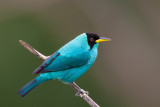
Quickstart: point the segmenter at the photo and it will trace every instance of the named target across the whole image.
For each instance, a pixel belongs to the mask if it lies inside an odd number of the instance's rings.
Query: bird
[[[49,80],[53,80],[57,79],[62,81],[63,83],[67,84],[71,84],[77,79],[85,73],[91,66],[95,61],[97,57],[98,53],[98,49],[97,51],[100,42],[108,41],[112,41],[111,40],[110,38],[100,37],[98,34],[90,32],[86,32],[88,33],[83,33],[78,36],[66,44],[54,53],[43,62],[33,73],[34,74],[40,74],[20,89],[18,90],[18,94],[22,97],[26,96],[29,92],[40,84],[44,82]]]

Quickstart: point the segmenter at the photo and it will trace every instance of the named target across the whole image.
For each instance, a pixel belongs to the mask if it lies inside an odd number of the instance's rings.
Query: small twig
[[[30,45],[25,42],[21,40],[19,40],[20,44],[23,46],[33,54],[42,60],[44,61],[50,56],[45,56],[39,52],[35,49],[30,46]],[[88,94],[84,93],[86,92],[82,92],[78,94],[80,95],[79,96],[83,98],[91,107],[101,107],[89,97]],[[70,84],[73,89],[77,92],[79,92],[81,88],[74,82],[71,84]]]
[[[21,40],[19,40],[20,44],[23,46],[33,54],[42,60],[44,61],[50,56],[45,56],[39,52],[35,49],[25,42]]]

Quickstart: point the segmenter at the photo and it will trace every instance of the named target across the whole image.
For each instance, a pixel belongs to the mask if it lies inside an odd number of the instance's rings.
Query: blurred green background
[[[79,97],[75,97],[75,92],[72,88],[57,81],[52,81],[46,82],[41,85],[24,98],[20,98],[17,94],[17,90],[19,89],[36,76],[31,73],[43,62],[31,54],[18,43],[19,39],[23,40],[41,52],[46,55],[50,55],[73,38],[84,32],[94,32],[102,36],[111,38],[113,42],[104,42],[99,48],[99,55],[95,63],[90,70],[77,80],[76,83],[82,88],[90,92],[90,96],[102,107],[160,107],[160,42],[160,0],[88,0],[0,0],[0,7],[0,60],[1,69],[0,72],[0,107],[89,107],[89,105]]]

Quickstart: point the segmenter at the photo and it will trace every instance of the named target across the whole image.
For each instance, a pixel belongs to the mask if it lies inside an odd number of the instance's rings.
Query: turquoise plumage
[[[40,73],[40,75],[38,76],[18,91],[18,94],[22,96],[23,97],[27,94],[35,87],[41,83],[42,83],[48,80],[52,80],[56,79],[60,80],[65,83],[69,83],[68,84],[72,83],[78,78],[82,75],[89,69],[96,59],[96,58],[98,54],[97,50],[99,43],[99,42],[106,41],[110,41],[110,39],[108,38],[103,38],[94,33],[83,33],[65,45],[56,52],[53,54],[36,69],[33,73],[33,74],[37,74]]]

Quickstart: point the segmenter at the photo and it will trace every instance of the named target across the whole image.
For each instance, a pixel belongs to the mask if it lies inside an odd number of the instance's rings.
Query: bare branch
[[[45,56],[39,52],[35,49],[25,42],[21,40],[19,40],[20,44],[23,46],[33,54],[42,60],[44,61],[50,56]]]
[[[82,89],[74,82],[73,83],[69,85],[78,93],[80,97],[84,99],[91,107],[100,107],[97,103],[92,100],[88,95],[87,92]],[[46,56],[42,54],[35,49],[25,42],[21,40],[19,40],[20,44],[23,46],[33,54],[42,60],[44,61],[50,56]]]

